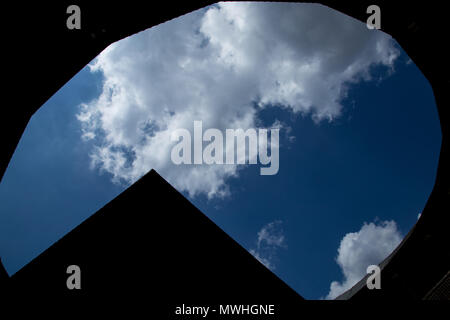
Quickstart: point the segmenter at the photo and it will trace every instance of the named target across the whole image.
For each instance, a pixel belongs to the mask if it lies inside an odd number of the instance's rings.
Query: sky
[[[10,276],[153,168],[203,212],[285,282],[307,299],[332,299],[364,277],[368,265],[379,263],[396,247],[418,219],[434,184],[441,140],[438,115],[431,88],[427,80],[394,39],[379,30],[370,30],[362,23],[321,5],[278,3],[219,3],[162,24],[112,44],[45,103],[32,117],[19,143],[0,185],[0,256]],[[174,143],[169,137],[174,130],[184,128],[192,132],[194,120],[202,120],[204,128],[229,129],[280,128],[279,169],[277,175],[261,176],[260,165],[174,165],[169,156]]]

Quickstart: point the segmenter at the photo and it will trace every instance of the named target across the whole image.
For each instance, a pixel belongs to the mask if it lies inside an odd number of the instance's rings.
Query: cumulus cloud
[[[188,192],[192,196],[202,193],[211,197],[228,195],[227,179],[238,176],[240,167],[233,165],[175,165],[170,162],[171,132],[179,128],[193,130],[193,120],[202,120],[205,128],[256,128],[258,123],[258,110],[275,105],[310,116],[316,121],[331,121],[340,115],[342,108],[341,102],[352,83],[370,80],[370,66],[381,65],[391,68],[399,53],[390,37],[380,31],[368,30],[364,24],[321,5],[282,3],[230,3],[226,2],[208,7],[162,24],[112,44],[100,54],[90,66],[92,72],[101,72],[104,78],[103,89],[98,98],[81,106],[78,118],[82,124],[84,140],[93,140],[96,146],[92,152],[92,165],[113,175],[113,181],[131,183],[153,168],[179,190]]]
[[[385,259],[398,245],[401,241],[402,237],[397,228],[395,221],[384,221],[379,223],[364,223],[360,231],[346,234],[341,241],[338,251],[338,255],[336,261],[341,269],[344,277],[342,282],[334,281],[331,283],[329,292],[326,299],[333,299],[352,287],[366,275],[366,270],[369,265],[377,265]]]
[[[266,224],[257,234],[257,239],[256,248],[248,250],[252,255],[268,268],[272,270],[276,269],[274,261],[276,258],[277,251],[281,248],[285,248],[287,247],[285,238],[282,227],[282,221],[278,220]]]

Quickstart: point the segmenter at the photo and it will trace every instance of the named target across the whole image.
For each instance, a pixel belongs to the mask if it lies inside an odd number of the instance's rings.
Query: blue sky
[[[0,185],[0,254],[8,273],[13,274],[50,245],[123,191],[130,183],[153,167],[225,231],[268,266],[282,279],[306,298],[317,299],[331,294],[330,284],[336,280],[334,294],[354,282],[369,263],[378,263],[412,227],[425,204],[434,183],[441,140],[437,111],[429,83],[398,45],[382,33],[370,33],[364,25],[323,7],[303,5],[293,10],[285,4],[279,7],[234,5],[213,6],[137,35],[109,48],[100,58],[81,71],[49,100],[31,119]],[[164,145],[164,132],[176,125],[185,125],[197,117],[204,120],[206,126],[222,128],[236,125],[270,127],[276,119],[280,125],[280,171],[274,176],[259,176],[259,166],[235,167],[232,172],[206,168],[202,178],[193,179],[191,168],[176,168],[166,164],[169,160],[162,155],[148,154],[146,150],[154,150],[153,140]],[[267,38],[254,40],[251,36],[260,23],[278,12],[296,27],[265,24]],[[307,18],[315,15],[335,24],[327,27]],[[143,124],[135,121],[148,113],[146,130],[133,130]],[[182,114],[187,122],[160,119],[174,119],[171,114]],[[328,28],[342,32],[327,39]],[[123,150],[124,165],[116,152],[119,147]],[[170,69],[175,60],[183,71]],[[292,69],[303,70],[304,76],[291,73]],[[318,40],[305,36],[312,29]],[[331,59],[327,54],[330,48],[337,48]],[[197,110],[184,108],[184,104],[198,106]],[[146,52],[151,52],[150,58],[138,59]],[[294,82],[303,86],[291,88]],[[232,119],[227,124],[221,118]],[[283,71],[287,60],[289,68]]]

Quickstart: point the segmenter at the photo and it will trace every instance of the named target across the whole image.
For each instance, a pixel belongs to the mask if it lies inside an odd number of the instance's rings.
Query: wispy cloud
[[[251,254],[269,269],[274,270],[276,257],[278,250],[282,248],[287,248],[286,241],[282,227],[282,221],[277,220],[267,224],[258,232],[257,237],[256,248],[249,250]]]

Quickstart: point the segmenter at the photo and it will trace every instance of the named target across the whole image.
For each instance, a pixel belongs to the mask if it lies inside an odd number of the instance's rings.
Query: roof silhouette
[[[276,304],[286,311],[294,312],[303,298],[271,272],[195,207],[153,170],[58,241],[9,279],[7,292],[18,298],[22,297],[52,300],[56,299],[69,302],[77,296],[79,303],[100,299],[112,300],[119,299],[126,307],[131,303],[147,308],[149,304],[160,314],[165,316],[167,309],[176,304],[226,304],[231,303],[244,304]],[[66,285],[67,276],[66,270],[69,265],[78,265],[81,270],[81,290],[69,290]],[[149,299],[156,292],[156,298]]]

